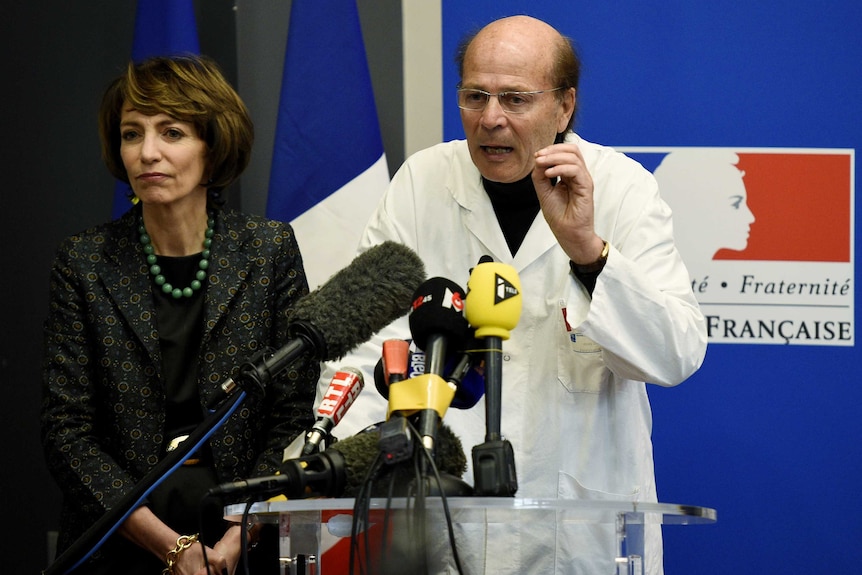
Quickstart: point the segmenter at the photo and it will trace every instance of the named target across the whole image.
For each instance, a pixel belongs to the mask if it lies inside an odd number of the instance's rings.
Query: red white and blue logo
[[[691,148],[617,148],[653,171],[662,196],[672,209],[676,244],[690,272],[693,290],[707,318],[710,342],[853,346],[854,340],[854,149]]]

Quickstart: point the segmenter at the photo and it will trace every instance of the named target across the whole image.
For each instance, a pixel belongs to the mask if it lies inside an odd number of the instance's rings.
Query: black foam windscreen
[[[435,449],[435,461],[440,472],[447,473],[456,477],[461,478],[467,469],[467,459],[460,439],[446,424],[441,424],[438,430],[437,441]]]
[[[355,258],[351,264],[334,274],[327,282],[299,301],[289,314],[291,336],[300,335],[313,341],[317,357],[324,360],[339,359],[393,321],[406,314],[410,309],[413,293],[425,278],[424,264],[417,254],[408,247],[393,241],[387,241],[370,248]]]
[[[367,473],[379,455],[379,434],[373,426],[372,428],[337,442],[327,449],[337,451],[344,457],[346,476],[343,494],[335,494],[335,496],[355,497],[363,487]],[[441,424],[438,430],[434,459],[439,472],[461,478],[467,468],[467,461],[461,441],[447,425]],[[415,472],[412,463],[391,469],[389,477],[394,476],[396,482],[406,486]],[[373,493],[378,494],[385,493],[385,486],[381,484]]]
[[[420,349],[426,349],[430,336],[445,336],[449,348],[460,349],[470,335],[469,325],[463,314],[463,303],[466,295],[463,289],[451,280],[440,277],[433,277],[421,283],[413,295],[413,303],[409,318],[409,323],[412,337]]]
[[[337,451],[343,455],[345,466],[345,484],[343,493],[333,495],[338,496],[354,497],[360,491],[365,477],[380,452],[378,445],[379,434],[374,431],[366,430],[332,444],[327,450]]]

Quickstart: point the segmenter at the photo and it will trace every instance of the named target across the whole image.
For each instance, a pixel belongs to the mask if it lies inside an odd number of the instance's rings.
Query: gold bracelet
[[[162,575],[173,575],[174,571],[173,570],[174,566],[178,561],[180,556],[183,551],[189,548],[198,541],[198,534],[194,534],[186,537],[185,535],[178,537],[175,548],[166,554],[166,561],[167,567],[162,571]]]

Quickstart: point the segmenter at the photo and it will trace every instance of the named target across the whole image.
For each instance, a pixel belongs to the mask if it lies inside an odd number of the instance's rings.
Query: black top
[[[153,283],[153,291],[155,298],[156,318],[162,357],[162,367],[166,384],[166,440],[188,432],[203,420],[198,390],[198,361],[203,330],[203,287],[190,297],[175,298]],[[180,257],[158,256],[158,263],[164,275],[173,286],[182,287],[189,285],[195,276],[202,255],[198,254]]]
[[[528,174],[524,179],[511,183],[501,183],[482,178],[483,185],[490,199],[500,226],[512,255],[516,254],[535,218],[541,209],[532,180],[532,176]]]
[[[500,226],[512,255],[515,255],[540,209],[540,204],[532,180],[533,176],[529,175],[521,180],[513,183],[503,183],[495,182],[482,178],[483,185],[490,199]],[[572,265],[572,272],[585,287],[591,296],[593,292],[600,270],[585,272],[578,270]]]

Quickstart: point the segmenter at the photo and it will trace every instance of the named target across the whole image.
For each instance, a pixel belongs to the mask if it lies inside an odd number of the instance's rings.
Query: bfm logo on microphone
[[[449,309],[453,309],[458,312],[463,312],[464,304],[463,300],[460,294],[456,292],[452,292],[447,286],[444,291],[440,304],[440,307]],[[412,309],[415,310],[421,306],[434,300],[434,294],[426,294],[415,299],[412,305]]]

